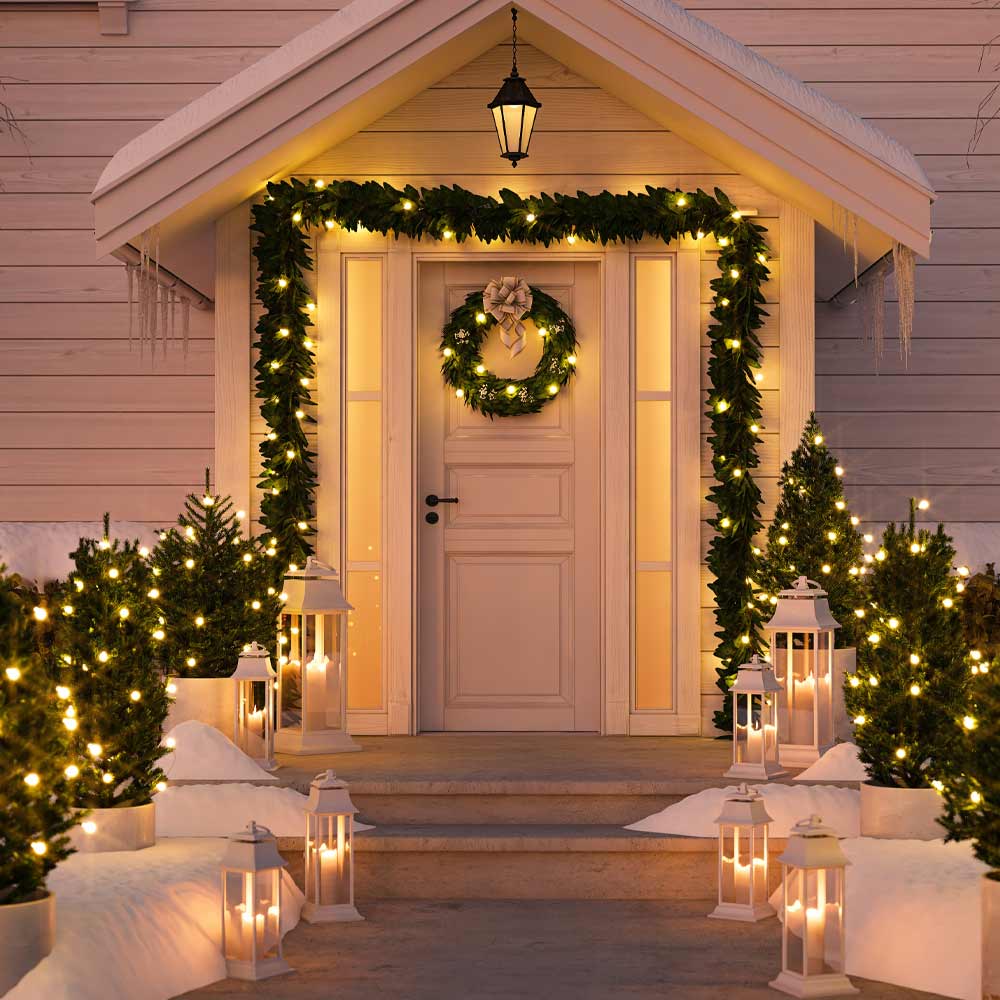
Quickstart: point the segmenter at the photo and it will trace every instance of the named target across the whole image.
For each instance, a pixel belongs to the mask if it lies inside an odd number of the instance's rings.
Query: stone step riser
[[[417,899],[424,900],[691,900],[712,898],[716,895],[717,859],[714,851],[693,853],[605,852],[401,852],[357,852],[356,889],[358,900]],[[772,862],[769,873],[769,885],[776,887],[780,879],[780,867]]]
[[[573,824],[625,826],[651,815],[680,800],[682,795],[610,795],[452,794],[352,794],[352,799],[359,810],[359,818],[374,825],[472,824]]]

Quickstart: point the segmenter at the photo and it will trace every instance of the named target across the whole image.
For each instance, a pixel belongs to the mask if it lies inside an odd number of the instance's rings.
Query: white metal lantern
[[[774,915],[774,910],[768,901],[768,827],[772,820],[767,812],[762,798],[756,790],[743,784],[735,795],[727,798],[716,821],[719,827],[718,856],[718,904],[709,917],[751,922]]]
[[[783,910],[782,947],[782,969],[778,977],[770,983],[772,987],[797,997],[829,997],[859,993],[845,974],[845,871],[849,861],[844,855],[834,831],[823,824],[820,817],[813,815],[792,827],[785,852],[781,855]]]
[[[310,793],[306,808],[305,873],[305,903],[302,916],[311,922],[331,921],[346,922],[364,920],[354,906],[354,881],[353,850],[354,816],[357,811],[350,798],[346,782],[337,778],[332,770],[326,770],[315,777],[310,786]]]
[[[272,770],[278,766],[274,758],[274,722],[275,714],[274,687],[276,675],[266,649],[255,642],[245,647],[231,678],[234,683],[234,726],[233,743],[249,756],[255,758],[265,769]]]
[[[283,606],[279,619],[279,706],[276,744],[278,751],[291,754],[315,754],[354,751],[362,749],[348,734],[346,725],[347,699],[345,643],[347,614],[354,609],[345,599],[335,570],[310,556],[304,569],[289,572],[284,581]]]
[[[770,645],[770,661],[782,689],[778,698],[779,760],[785,766],[807,766],[814,762],[834,744],[833,675],[835,632],[840,626],[830,612],[826,593],[819,584],[802,576],[790,588],[779,593],[774,614],[766,628]]]
[[[292,971],[283,957],[281,927],[281,886],[282,870],[287,864],[278,851],[275,839],[269,830],[251,821],[245,830],[231,835],[222,863],[222,948],[229,977],[247,980],[257,980]]]
[[[724,776],[764,781],[787,773],[779,766],[777,707],[779,694],[782,689],[775,677],[770,664],[754,654],[749,663],[740,666],[737,677],[731,688],[733,703],[733,764]]]

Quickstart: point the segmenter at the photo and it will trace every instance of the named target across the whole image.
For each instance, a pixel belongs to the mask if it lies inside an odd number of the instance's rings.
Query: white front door
[[[419,723],[420,730],[508,731],[599,731],[601,698],[599,371],[601,326],[600,270],[598,262],[546,262],[538,258],[420,263],[416,274],[418,383],[417,492],[416,506]],[[439,342],[446,319],[471,291],[482,290],[491,278],[515,274],[553,295],[574,321],[580,346],[577,378],[538,414],[490,420],[468,409],[441,380]],[[528,323],[528,347],[512,360],[492,329],[484,353],[484,364],[498,375],[521,378],[534,369],[541,352],[541,338]],[[426,505],[426,496],[457,497],[456,504]]]

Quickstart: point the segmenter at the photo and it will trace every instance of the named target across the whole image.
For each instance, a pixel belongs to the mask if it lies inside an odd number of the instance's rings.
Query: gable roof
[[[125,145],[108,163],[93,193],[98,253],[110,253],[155,223],[178,232],[213,219],[260,190],[262,185],[339,142],[509,36],[509,0],[356,0]],[[518,4],[522,37],[670,129],[806,211],[831,229],[837,204],[855,213],[861,222],[861,242],[877,254],[897,239],[925,256],[929,250],[931,186],[913,155],[880,131],[669,0],[523,0]]]

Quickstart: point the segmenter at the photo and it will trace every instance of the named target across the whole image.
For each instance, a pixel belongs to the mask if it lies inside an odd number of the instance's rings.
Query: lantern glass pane
[[[243,951],[249,941],[244,930],[242,915],[245,911],[245,895],[244,891],[246,874],[242,872],[226,871],[224,875],[224,898],[225,958],[236,960],[250,960],[249,950]]]
[[[790,882],[786,915],[786,927],[789,969],[806,976],[811,976],[843,971],[843,897],[843,874],[840,869],[789,869]]]
[[[534,106],[525,106],[523,110],[523,121],[521,139],[522,152],[527,155],[537,110]]]
[[[767,852],[767,828],[763,825],[751,827],[751,854],[753,858],[752,901],[754,905],[765,906],[768,902],[768,883]]]
[[[823,632],[817,636],[816,664],[817,682],[817,732],[819,745],[823,746],[834,743],[833,720],[833,695],[832,660],[834,637],[833,633]]]
[[[287,657],[287,662],[279,666],[280,682],[280,703],[281,715],[280,722],[282,726],[296,726],[301,721],[302,699],[301,677],[302,665],[298,650],[298,637],[296,637],[296,647],[283,654]],[[289,635],[289,623],[293,621],[298,622],[300,616],[282,615],[283,634]]]
[[[501,154],[505,153],[507,149],[502,106],[496,106],[491,109],[494,117],[495,127],[497,132]]]
[[[722,865],[720,889],[720,901],[748,906],[752,901],[751,876],[753,865],[751,827],[733,826],[722,826],[719,833],[722,838]]]
[[[240,747],[248,756],[259,758],[269,757],[266,739],[266,726],[267,682],[263,681],[238,681],[237,735]]]
[[[256,936],[257,955],[258,959],[271,957],[276,954],[280,940],[280,872],[277,868],[258,872],[254,884],[254,932]]]

